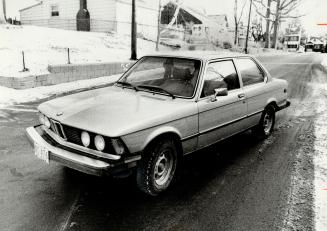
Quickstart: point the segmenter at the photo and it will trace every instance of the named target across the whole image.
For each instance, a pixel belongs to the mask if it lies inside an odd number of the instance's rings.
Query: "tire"
[[[140,161],[137,168],[137,174],[136,179],[138,188],[145,193],[150,195],[155,196],[164,191],[168,188],[173,179],[176,169],[178,157],[178,153],[174,140],[165,138],[156,142],[152,145],[145,151],[144,155]]]
[[[272,105],[268,105],[263,112],[259,123],[253,130],[255,134],[256,135],[261,138],[266,138],[270,136],[273,131],[275,123],[275,109]]]

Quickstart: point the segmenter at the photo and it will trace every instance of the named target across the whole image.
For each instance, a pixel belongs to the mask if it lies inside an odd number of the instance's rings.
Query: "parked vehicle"
[[[94,175],[126,175],[125,172],[136,171],[136,183],[142,191],[154,196],[167,189],[171,183],[182,157],[241,132],[251,129],[260,136],[267,137],[272,133],[275,122],[275,113],[289,106],[290,103],[287,98],[287,81],[273,78],[268,72],[254,57],[242,54],[230,54],[185,52],[183,53],[159,54],[143,57],[134,65],[112,86],[83,92],[59,98],[43,103],[38,107],[40,118],[40,125],[27,128],[27,134],[35,149],[35,155],[47,163],[58,162],[70,168]]]
[[[291,50],[298,51],[300,47],[301,43],[301,33],[296,33],[298,34],[293,34],[285,35],[284,38],[284,45],[285,45],[287,50]]]
[[[305,52],[309,51],[318,52],[323,52],[321,53],[325,52],[326,47],[325,46],[322,42],[314,42],[308,41],[310,42],[306,43],[305,48]]]

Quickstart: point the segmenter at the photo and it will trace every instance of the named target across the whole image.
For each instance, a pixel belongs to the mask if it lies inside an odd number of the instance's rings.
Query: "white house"
[[[230,34],[227,29],[228,25],[227,18],[225,15],[207,15],[203,9],[188,5],[181,1],[175,0],[170,0],[165,6],[162,12],[161,23],[162,21],[163,25],[167,25],[164,36],[168,37],[172,37],[172,35],[176,37],[182,37],[180,36],[175,36],[176,34],[183,35],[185,41],[189,41],[192,43],[203,44],[210,43],[217,44],[222,43],[226,41],[232,41]],[[179,26],[183,26],[185,30],[183,32]],[[172,28],[172,23],[176,27]],[[170,28],[171,32],[167,30]]]
[[[73,30],[77,30],[77,22],[76,18],[82,4],[82,0],[43,0],[29,7],[20,10],[20,15],[21,23],[54,28]],[[130,34],[131,28],[131,4],[132,0],[84,0],[88,12],[90,17],[90,31],[99,32],[106,32],[113,31],[122,34]],[[157,34],[158,0],[136,0],[136,20],[138,25],[137,32],[150,39],[155,39]]]
[[[221,32],[225,32],[227,31],[229,26],[228,23],[227,15],[223,14],[221,15],[208,15],[208,18],[214,21],[214,22],[218,23],[220,33]]]

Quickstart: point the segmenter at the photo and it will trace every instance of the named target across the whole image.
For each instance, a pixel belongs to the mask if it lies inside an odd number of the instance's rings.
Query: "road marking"
[[[24,112],[32,112],[33,113],[38,112],[38,110],[32,109],[17,108],[1,108],[0,110],[4,110],[15,111],[21,112],[19,111]]]

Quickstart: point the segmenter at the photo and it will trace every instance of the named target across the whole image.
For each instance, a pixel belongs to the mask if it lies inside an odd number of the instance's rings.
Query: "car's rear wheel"
[[[271,105],[270,105],[266,107],[266,108],[263,112],[259,123],[253,130],[256,135],[263,138],[268,138],[266,137],[270,136],[274,128],[275,122],[275,108]]]
[[[138,166],[137,171],[137,184],[140,190],[150,195],[154,196],[167,189],[171,182],[174,176],[177,164],[177,149],[172,139],[162,139],[150,146],[145,152]]]

